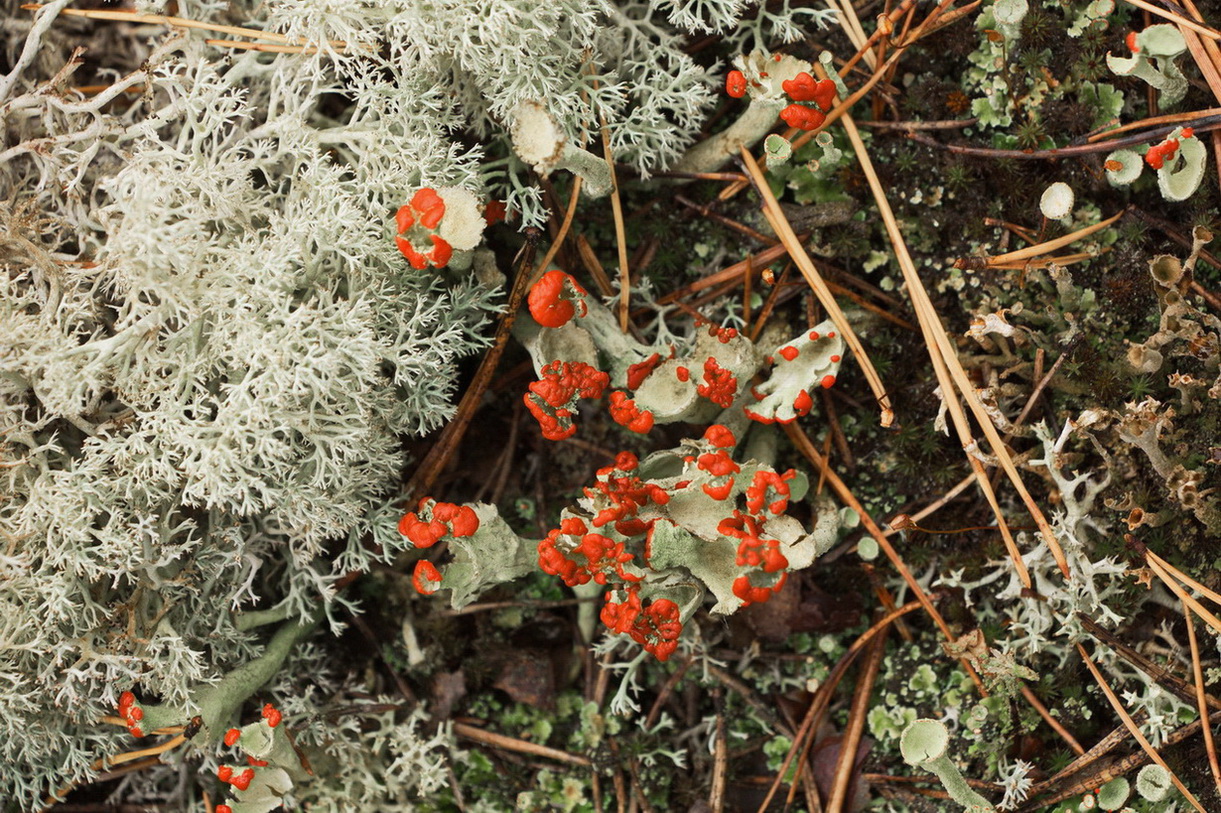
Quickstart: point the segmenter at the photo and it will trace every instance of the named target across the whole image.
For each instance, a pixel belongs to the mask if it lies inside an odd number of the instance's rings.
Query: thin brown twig
[[[1071,749],[1079,755],[1085,754],[1085,749],[1060,722],[1053,717],[1046,707],[1033,692],[1029,687],[1023,684],[1021,688],[1022,695],[1032,707],[1055,733],[1060,736]]]
[[[857,762],[857,754],[864,727],[872,692],[880,667],[885,646],[885,636],[881,635],[875,639],[860,674],[853,697],[846,728],[843,734],[831,792],[827,806],[830,811],[842,811],[847,804],[849,788]]]
[[[589,758],[546,746],[488,731],[466,723],[452,722],[452,729],[456,735],[497,748],[583,767],[593,767]]]
[[[1147,2],[1143,0],[1123,0],[1129,4],[1155,15],[1161,17],[1179,25],[1190,29],[1196,33],[1214,40],[1221,40],[1221,33]]]

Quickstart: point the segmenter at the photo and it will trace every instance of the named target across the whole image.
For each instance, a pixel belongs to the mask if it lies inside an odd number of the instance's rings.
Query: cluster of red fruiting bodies
[[[474,510],[468,506],[437,501],[425,496],[418,504],[416,511],[409,512],[402,517],[398,525],[399,532],[406,537],[418,548],[429,548],[446,536],[461,538],[472,536],[479,528],[479,520]],[[416,565],[413,574],[413,585],[419,593],[427,595],[437,591],[442,579],[441,574],[429,560],[419,560]]]
[[[118,714],[126,722],[129,733],[133,736],[139,738],[145,736],[141,726],[144,715],[143,709],[137,704],[134,694],[130,691],[124,691],[120,696],[118,706]]]
[[[237,772],[232,766],[221,765],[217,771],[217,776],[220,781],[229,784],[238,790],[243,791],[247,790],[255,777],[255,768],[268,766],[267,762],[248,755],[247,762],[249,766]],[[270,702],[262,707],[262,717],[272,729],[277,727],[282,719],[282,715]],[[226,733],[224,740],[225,745],[231,747],[237,743],[241,736],[241,729],[231,728]],[[232,813],[232,808],[224,804],[216,806],[216,813]]]
[[[649,566],[654,528],[659,519],[641,519],[640,512],[649,505],[665,506],[673,495],[691,486],[691,480],[678,481],[669,490],[635,475],[639,460],[629,452],[621,452],[613,465],[598,470],[595,483],[584,491],[602,509],[590,520],[568,516],[538,544],[539,564],[543,572],[560,577],[569,587],[593,582],[610,586],[601,618],[610,630],[628,635],[661,660],[666,660],[673,651],[682,628],[676,603],[660,598],[645,606],[640,596],[640,585]],[[775,539],[762,539],[765,518],[786,512],[792,472],[757,471],[745,492],[747,512],[731,507],[717,531],[739,541],[735,563],[741,568],[774,574],[789,566]],[[727,451],[737,443],[732,431],[721,425],[710,426],[703,438],[708,451],[685,458],[712,478],[700,487],[712,500],[728,500],[740,470]],[[784,585],[784,574],[771,585],[755,585],[749,573],[742,573],[733,583],[733,592],[745,605],[765,602]],[[612,529],[619,539],[597,532]]]
[[[830,79],[817,80],[804,70],[791,79],[782,82],[780,86],[793,102],[781,111],[780,117],[788,126],[802,130],[814,130],[823,124],[834,103],[837,93],[834,81]],[[748,90],[748,80],[740,70],[731,70],[726,79],[726,93],[733,98],[742,98]],[[773,58],[778,62],[782,57],[777,54]]]
[[[1161,170],[1166,160],[1172,159],[1180,146],[1179,138],[1167,138],[1166,140],[1149,148],[1144,157],[1145,162],[1154,169]],[[1194,129],[1189,127],[1181,129],[1180,138],[1186,139],[1194,136]]]
[[[661,597],[645,604],[640,591],[649,567],[654,526],[664,519],[641,517],[643,508],[668,505],[673,495],[691,487],[692,480],[681,480],[667,488],[636,475],[639,464],[636,455],[621,451],[614,464],[598,470],[593,484],[584,491],[598,509],[593,518],[567,517],[538,544],[538,563],[543,572],[561,578],[570,588],[591,582],[609,587],[600,619],[610,630],[630,636],[660,660],[667,660],[675,650],[682,627],[677,603]],[[744,492],[746,511],[727,504],[727,515],[717,527],[720,534],[738,540],[735,563],[745,571],[733,582],[733,593],[746,605],[765,602],[783,587],[788,563],[776,539],[764,538],[763,524],[770,518],[786,512],[793,470],[782,474],[760,469]],[[710,478],[700,487],[712,500],[728,501],[741,470],[728,453],[737,442],[732,432],[722,425],[712,425],[703,435],[704,452],[684,459]],[[440,576],[429,562],[417,564],[416,587],[422,593],[431,593]],[[760,571],[764,574],[780,574],[779,578],[767,577],[771,584],[756,584],[751,575]],[[420,583],[421,564],[431,574],[428,585]],[[435,503],[434,517],[438,507],[451,504]]]
[[[600,399],[611,385],[609,375],[584,362],[555,360],[542,368],[539,380],[530,384],[523,398],[526,407],[539,423],[543,436],[550,440],[563,440],[576,433],[575,408],[580,399]],[[587,312],[586,291],[573,277],[559,270],[552,270],[543,275],[531,288],[528,298],[529,313],[544,328],[559,328]],[[730,371],[721,366],[716,357],[711,355],[703,362],[702,383],[697,384],[696,393],[723,408],[730,408],[739,393],[739,381]],[[646,435],[654,426],[653,414],[638,405],[626,391],[614,391],[609,396],[610,415],[616,422],[634,432]],[[627,390],[636,391],[664,360],[660,353],[653,353],[650,357],[629,367],[626,376]],[[708,325],[709,332],[723,345],[739,337],[736,329]],[[793,406],[797,416],[807,414],[814,403],[809,393],[803,389]],[[787,361],[795,361],[800,351],[789,345],[778,352]],[[674,371],[678,380],[685,382],[691,379],[691,369],[679,365]],[[747,408],[744,412],[754,420],[768,424],[774,420]],[[835,377],[829,374],[820,382],[824,388],[835,384]],[[811,332],[811,340],[817,340],[818,332]],[[752,391],[758,401],[765,396]]]
[[[426,187],[416,191],[409,203],[400,207],[395,214],[396,233],[395,242],[400,252],[417,271],[429,267],[442,268],[449,264],[453,255],[453,247],[437,233],[446,212],[446,202],[435,189]],[[503,202],[491,201],[484,208],[484,219],[489,225],[505,218],[506,208]]]

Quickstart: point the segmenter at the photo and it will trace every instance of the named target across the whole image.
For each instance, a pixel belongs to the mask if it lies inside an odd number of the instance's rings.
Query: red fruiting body
[[[634,390],[638,389],[644,381],[655,369],[660,364],[662,360],[660,353],[654,353],[647,359],[643,361],[629,366],[627,373],[627,385],[629,389]]]
[[[790,488],[786,481],[796,476],[792,469],[782,475],[772,471],[759,470],[755,473],[751,484],[746,491],[746,507],[753,515],[760,516],[766,504],[768,513],[777,516],[787,511]],[[771,498],[773,492],[775,497]]]
[[[224,742],[226,746],[232,746],[237,742],[241,735],[240,729],[232,728],[225,733]]]
[[[247,790],[256,773],[253,768],[246,768],[239,774],[230,780],[231,785],[241,791]]]
[[[229,805],[221,804],[216,806],[215,813],[232,813],[232,809]]]
[[[120,696],[118,706],[119,712],[121,716],[126,716],[126,709],[132,706],[135,702],[135,695],[130,691],[124,691]]]
[[[133,737],[138,738],[142,738],[144,734],[139,726],[129,726],[129,732]]]
[[[837,354],[830,355],[831,362],[835,363],[839,363],[841,360],[841,356]]]
[[[1163,168],[1165,160],[1173,157],[1179,146],[1179,141],[1173,138],[1169,138],[1159,144],[1155,145],[1149,149],[1145,156],[1145,161],[1154,169],[1159,170]]]
[[[269,763],[266,761],[257,759],[252,756],[247,756],[248,765],[255,767],[266,767]]]
[[[708,427],[702,438],[718,448],[732,448],[737,442],[733,432],[725,426],[719,424],[715,424]]]
[[[682,382],[687,382],[690,378],[690,372],[688,368],[683,366],[676,367],[676,378]]]
[[[416,563],[413,571],[412,582],[417,592],[423,595],[430,595],[437,590],[442,579],[441,574],[433,564],[426,560],[421,560]]]
[[[812,341],[817,341],[820,337],[819,331],[809,331],[808,338]]]
[[[807,415],[812,407],[812,398],[807,390],[802,389],[798,394],[794,401],[793,406],[795,413],[800,416]]]
[[[415,193],[410,203],[411,208],[418,213],[420,222],[426,229],[435,229],[439,224],[445,213],[445,203],[435,190],[430,188],[422,188]]]
[[[829,388],[833,386],[836,382],[836,377],[833,375],[827,375],[823,377],[820,383],[823,388]]]
[[[654,418],[651,412],[639,409],[633,400],[628,399],[626,393],[617,390],[611,394],[609,401],[609,409],[612,419],[634,432],[641,434],[646,434],[653,428]]]
[[[435,501],[431,498],[426,497],[420,501],[418,512],[410,512],[402,517],[398,526],[399,532],[410,540],[415,547],[428,548],[447,535],[458,537],[472,536],[479,528],[479,520],[473,509],[468,506],[460,506],[455,504]]]
[[[1185,139],[1194,137],[1194,128],[1190,127],[1186,127],[1181,130],[1180,137]]]
[[[409,204],[399,208],[395,215],[396,229],[396,245],[401,253],[415,269],[422,270],[430,265],[441,268],[447,265],[452,257],[452,246],[434,233],[445,213],[445,203],[436,191],[430,188],[422,188],[416,192]],[[422,243],[426,237],[433,247],[426,252],[422,252],[416,245]]]
[[[792,361],[798,357],[800,352],[798,348],[791,346],[785,346],[778,351],[780,356],[784,358],[787,361]]]
[[[531,288],[527,302],[530,313],[537,323],[543,327],[558,328],[567,323],[577,312],[574,302],[580,306],[580,316],[584,316],[588,309],[583,298],[587,293],[570,275],[558,270],[552,270],[543,275]]]
[[[738,70],[731,70],[726,77],[726,93],[733,98],[742,98],[745,94],[747,87],[746,79],[743,73]]]
[[[723,408],[727,408],[731,406],[737,393],[737,380],[729,371],[720,367],[714,357],[709,357],[704,365],[704,379],[706,383],[697,387],[697,393],[707,398]]]
[[[1140,51],[1136,40],[1137,36],[1137,32],[1131,31],[1125,36],[1125,42],[1128,48],[1135,53]]]
[[[485,223],[489,226],[506,219],[507,211],[506,204],[502,201],[494,200],[488,202],[484,210],[484,215]]]
[[[127,716],[129,723],[138,722],[143,719],[144,713],[142,709],[138,706],[134,706],[129,709]]]
[[[787,80],[781,83],[782,89],[795,102],[814,102],[823,111],[829,111],[833,105],[836,94],[835,83],[830,79],[816,80],[807,72],[801,72],[791,80]]]
[[[217,771],[217,777],[222,782],[228,783],[233,775],[233,768],[229,766],[220,766]]]
[[[270,727],[275,728],[281,721],[283,715],[270,703],[266,703],[262,709],[262,716],[267,722]]]
[[[780,114],[780,118],[789,126],[794,128],[808,131],[816,129],[825,121],[825,114],[819,110],[799,104],[790,104]]]
[[[561,440],[574,434],[577,428],[571,419],[577,398],[600,398],[609,383],[609,375],[581,362],[563,362],[556,360],[542,369],[540,380],[530,385],[523,399],[530,412],[538,420],[544,437],[550,440]]]

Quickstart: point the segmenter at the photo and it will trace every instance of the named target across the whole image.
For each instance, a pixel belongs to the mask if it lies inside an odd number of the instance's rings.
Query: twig
[[[848,797],[848,792],[857,760],[857,751],[863,731],[872,691],[881,664],[885,641],[884,636],[879,636],[874,642],[858,680],[854,694],[846,728],[841,741],[832,790],[827,806],[828,810],[837,811],[845,809]]]
[[[455,734],[493,747],[557,761],[583,767],[592,767],[592,762],[588,758],[546,746],[484,730],[475,726],[459,722],[453,722],[452,727]]]

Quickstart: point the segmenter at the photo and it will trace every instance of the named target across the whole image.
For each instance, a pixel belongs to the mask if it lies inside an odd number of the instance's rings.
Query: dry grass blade
[[[1204,680],[1197,638],[1190,608],[1184,602],[1183,607],[1184,618],[1188,633],[1192,662],[1196,704],[1201,721],[1207,720],[1210,715],[1204,689]],[[1202,728],[1206,750],[1209,760],[1210,767],[1218,792],[1221,792],[1221,772],[1211,727],[1203,724]]]
[[[1026,488],[998,431],[980,401],[973,385],[964,370],[917,272],[881,183],[852,119],[845,115],[843,123],[880,212],[901,269],[947,404],[957,427],[961,421],[965,427],[965,416],[961,416],[953,392],[956,387],[976,418],[1001,466],[1018,492],[1040,531],[1065,578],[1070,578],[1070,572],[1061,547],[1045,517]],[[1024,573],[1025,567],[1015,545],[1003,530],[1010,557],[1020,574]],[[968,443],[969,431],[959,430],[964,444]],[[1005,528],[1003,516],[997,512],[997,523]],[[946,372],[953,381],[953,388],[945,378]],[[978,476],[982,488],[986,478]],[[1029,574],[1022,580],[1029,585]]]
[[[1095,143],[1108,140],[1126,132],[1171,124],[1177,124],[1194,120],[1203,117],[1221,115],[1221,107],[1196,111],[1189,111],[1173,114],[1169,114],[1138,120],[1091,135],[1086,138],[1086,143]]]
[[[1082,645],[1077,642],[1076,647],[1086,665],[1113,708],[1123,721],[1132,737],[1138,742],[1150,759],[1168,772],[1174,784],[1193,807],[1201,813],[1207,813],[1196,798],[1173,772],[1141,732]]]
[[[742,158],[764,202],[764,214],[832,320],[856,358],[881,410],[881,426],[886,427],[893,423],[893,412],[885,387],[864,348],[825,282],[802,246],[767,182],[759,165],[744,146],[741,150]]]

